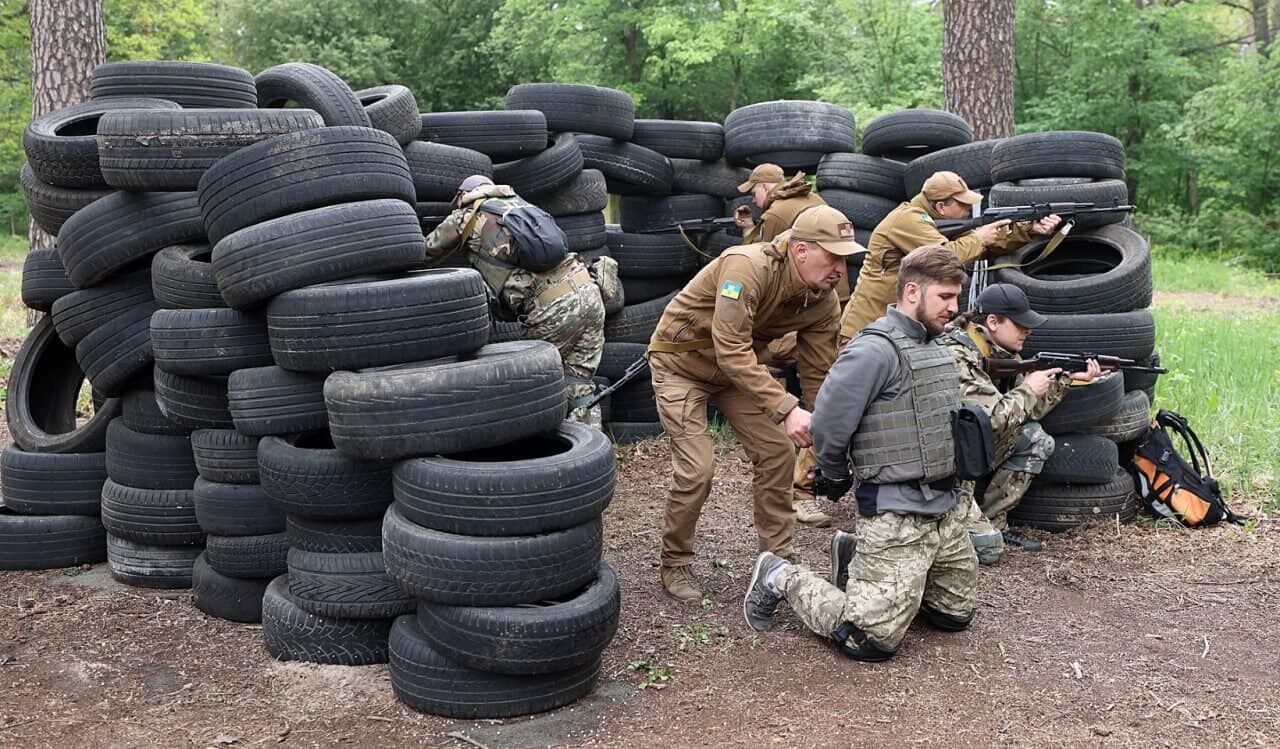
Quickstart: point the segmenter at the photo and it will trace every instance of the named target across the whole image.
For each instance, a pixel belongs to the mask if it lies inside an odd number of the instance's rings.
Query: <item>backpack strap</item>
[[[481,207],[488,198],[483,198],[475,203],[474,209],[463,229],[455,246],[431,263],[428,267],[435,267],[453,255],[464,246],[474,231]]]

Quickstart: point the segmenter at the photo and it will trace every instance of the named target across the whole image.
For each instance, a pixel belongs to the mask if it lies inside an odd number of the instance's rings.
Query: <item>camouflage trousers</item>
[[[1031,482],[1041,471],[1045,463],[1054,451],[1055,445],[1053,437],[1046,433],[1037,421],[1029,421],[1023,425],[1009,445],[996,456],[999,462],[979,502],[982,513],[997,530],[1007,529],[1007,512],[1017,506],[1028,489]]]
[[[962,520],[971,501],[967,494],[960,494],[957,506],[941,516],[901,515],[889,513],[859,517],[855,531],[856,549],[848,568],[847,590],[841,591],[824,578],[803,567],[786,567],[778,576],[777,585],[796,614],[811,631],[828,638],[847,620],[885,649],[896,649],[922,605],[944,614],[963,618],[973,614],[976,604],[977,559]]]
[[[535,303],[532,311],[519,319],[525,327],[524,338],[544,340],[556,345],[560,352],[566,379],[566,396],[570,403],[569,420],[602,429],[601,411],[598,404],[588,409],[575,405],[575,401],[580,401],[593,395],[595,390],[592,380],[602,356],[604,341],[603,329],[605,313],[599,288],[593,283],[576,286],[572,292],[561,295],[545,305]]]

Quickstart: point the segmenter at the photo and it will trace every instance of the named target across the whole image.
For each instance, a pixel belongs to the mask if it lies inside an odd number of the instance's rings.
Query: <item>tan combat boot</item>
[[[690,565],[675,567],[661,567],[660,574],[663,585],[669,595],[682,602],[701,602],[703,594]]]
[[[802,500],[796,499],[794,503],[797,521],[807,526],[817,528],[824,528],[831,525],[832,517],[825,512],[821,504],[817,501],[812,499]]]

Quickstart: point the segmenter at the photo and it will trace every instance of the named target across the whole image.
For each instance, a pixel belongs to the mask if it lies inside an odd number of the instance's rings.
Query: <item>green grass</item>
[[[1153,256],[1153,277],[1155,289],[1161,292],[1190,293],[1208,293],[1257,299],[1280,300],[1280,280],[1262,273],[1209,256],[1179,256],[1166,254],[1156,251]]]
[[[24,338],[28,328],[25,308],[21,300],[21,266],[27,251],[27,239],[21,236],[0,234],[0,339],[11,340]]]

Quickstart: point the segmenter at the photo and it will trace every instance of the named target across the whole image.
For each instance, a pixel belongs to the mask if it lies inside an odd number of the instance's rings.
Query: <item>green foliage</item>
[[[212,41],[216,32],[215,18],[211,10],[211,3],[204,0],[104,0],[104,19],[106,26],[108,61],[168,59],[195,61],[209,61],[213,58]]]

